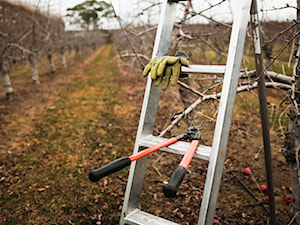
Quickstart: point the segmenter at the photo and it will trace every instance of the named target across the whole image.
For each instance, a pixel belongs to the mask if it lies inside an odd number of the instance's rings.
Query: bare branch
[[[32,30],[30,30],[28,31],[20,37],[18,41],[15,43],[18,44],[21,42],[31,34],[32,34]]]
[[[24,53],[26,53],[30,55],[31,55],[35,54],[31,51],[17,44],[12,43],[8,43],[4,48],[1,53],[0,56],[1,57],[3,57],[4,53],[5,55],[6,50],[10,48],[11,47],[16,48],[22,51],[24,55]]]
[[[275,71],[265,71],[264,75],[265,73],[266,78],[270,77],[273,81],[277,82],[291,85],[292,83],[292,78],[293,77],[289,76],[274,72]],[[247,74],[243,73],[241,73],[240,78],[256,77],[256,71],[254,70],[250,70],[252,71],[247,71]]]
[[[216,20],[211,17],[205,16],[203,13],[215,7],[220,5],[226,1],[224,0],[222,0],[214,4],[210,5],[211,6],[199,12],[197,12],[193,11],[190,16],[186,19],[188,20],[196,16],[201,16],[210,21],[212,21],[212,22],[228,28],[231,28],[231,25],[229,24],[223,23]]]
[[[142,69],[144,68],[144,65],[139,57],[132,44],[123,26],[122,25],[122,24],[119,17],[117,15],[114,7],[112,3],[113,2],[109,2],[111,3],[111,6],[115,15],[116,18],[120,26],[122,31],[123,31],[124,35],[126,38],[131,48],[140,64]]]
[[[199,98],[192,104],[180,114],[177,114],[168,127],[163,130],[160,134],[161,137],[174,128],[179,122],[181,120],[188,114],[194,110],[197,106],[203,102],[213,100],[218,100],[221,96],[221,92],[213,94],[207,95],[201,93]],[[290,90],[291,86],[291,85],[279,83],[277,82],[266,82],[266,87],[279,89],[286,90]],[[253,84],[245,85],[241,86],[237,88],[237,93],[248,91],[252,89],[256,89],[258,86],[258,82],[255,81]]]
[[[115,56],[119,58],[128,57],[136,57],[136,54],[132,53],[125,53],[123,54]],[[151,60],[149,58],[149,57],[143,54],[137,53],[137,55],[141,58],[143,58],[147,61]],[[115,57],[112,59],[113,60]]]
[[[288,46],[291,42],[295,40],[300,33],[300,32],[297,32],[291,39],[287,40],[285,45],[282,47],[280,49],[276,56],[273,57],[271,61],[266,67],[267,70],[271,65],[273,65],[276,60]]]
[[[293,28],[300,23],[300,21],[295,21],[295,19],[293,24],[289,26],[285,29],[278,33],[276,36],[269,40],[265,41],[264,40],[264,45],[262,47],[275,41],[280,37]]]
[[[7,33],[4,33],[0,31],[0,34],[2,37],[9,38]]]

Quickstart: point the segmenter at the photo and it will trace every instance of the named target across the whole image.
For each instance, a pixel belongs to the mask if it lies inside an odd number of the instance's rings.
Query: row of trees
[[[28,62],[30,66],[32,74],[32,81],[35,85],[40,83],[38,65],[43,58],[46,58],[49,64],[49,74],[55,73],[56,68],[54,60],[54,55],[59,55],[61,60],[61,64],[64,68],[68,67],[66,55],[69,56],[68,62],[71,63],[74,59],[82,56],[104,42],[107,38],[107,33],[104,33],[98,29],[89,30],[65,31],[65,25],[61,16],[52,15],[48,12],[41,12],[38,5],[33,8],[19,4],[16,4],[9,1],[0,1],[0,71],[3,81],[3,85],[5,94],[10,100],[13,96],[14,92],[9,74],[10,70],[14,69],[15,66],[21,63]],[[87,15],[78,13],[85,19]],[[79,15],[73,14],[74,18]],[[77,8],[71,11],[76,12]]]

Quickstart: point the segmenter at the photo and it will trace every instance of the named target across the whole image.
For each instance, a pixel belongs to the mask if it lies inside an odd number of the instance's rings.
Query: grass
[[[81,224],[90,224],[99,218],[91,218],[91,215],[98,213],[96,205],[100,203],[99,208],[104,207],[109,198],[100,194],[105,189],[110,189],[118,194],[122,190],[114,190],[114,187],[109,185],[111,178],[105,180],[101,187],[90,182],[87,177],[88,170],[99,166],[117,157],[117,152],[130,151],[132,146],[128,139],[122,130],[111,127],[115,124],[122,128],[123,118],[116,114],[114,108],[116,104],[120,104],[122,96],[117,85],[112,85],[119,74],[117,69],[111,64],[104,64],[103,58],[110,58],[114,50],[112,46],[107,46],[95,57],[91,66],[84,71],[81,77],[76,79],[59,92],[59,98],[48,108],[42,113],[27,137],[28,142],[22,152],[11,152],[6,159],[2,158],[0,168],[7,171],[5,183],[1,197],[1,215],[0,220],[6,224],[66,224],[70,223]],[[114,143],[115,136],[125,144]],[[120,214],[116,211],[107,215]],[[114,202],[118,205],[121,199]],[[125,171],[119,175],[124,175]]]

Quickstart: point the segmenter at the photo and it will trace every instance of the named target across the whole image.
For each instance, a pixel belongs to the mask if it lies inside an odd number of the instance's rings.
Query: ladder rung
[[[179,141],[167,147],[160,149],[167,152],[176,153],[174,154],[184,155],[190,144],[189,142]],[[141,139],[139,144],[140,146],[149,147],[153,146],[166,140],[166,138],[155,136],[150,135],[146,137]],[[199,145],[199,146],[194,156],[194,157],[199,158],[205,160],[209,160],[210,157],[211,147],[203,145]]]
[[[156,216],[145,212],[138,209],[135,209],[135,210],[125,217],[125,224],[134,225],[178,225],[178,224],[173,222]]]
[[[182,72],[189,73],[208,73],[219,74],[223,74],[225,71],[225,65],[191,65],[188,67],[181,67],[182,71]]]

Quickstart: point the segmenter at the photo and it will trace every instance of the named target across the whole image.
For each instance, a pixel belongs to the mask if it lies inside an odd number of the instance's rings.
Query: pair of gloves
[[[145,67],[143,71],[143,76],[146,77],[150,71],[150,75],[153,82],[154,86],[159,86],[162,82],[162,90],[165,90],[164,91],[168,88],[169,84],[172,86],[176,86],[178,80],[181,72],[181,66],[189,66],[189,59],[187,55],[183,52],[179,51],[177,51],[174,56],[165,56],[158,58],[157,57],[152,59]]]

